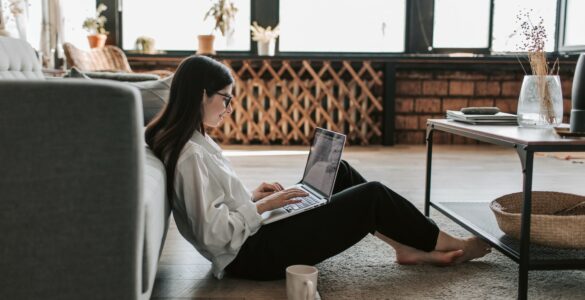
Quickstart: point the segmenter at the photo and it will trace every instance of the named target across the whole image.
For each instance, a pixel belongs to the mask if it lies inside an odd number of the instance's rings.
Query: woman
[[[268,225],[261,226],[261,213],[301,201],[296,198],[308,195],[297,188],[285,189],[278,183],[263,183],[250,193],[237,176],[217,145],[205,132],[205,127],[217,127],[232,110],[231,100],[234,81],[228,68],[207,57],[193,56],[184,60],[177,69],[171,86],[169,100],[162,112],[146,127],[146,141],[155,154],[164,162],[167,176],[168,195],[172,205],[174,218],[180,233],[204,256],[211,261],[214,275],[221,279],[225,271],[239,277],[266,280],[283,278],[286,267],[293,264],[316,264],[349,248],[370,233],[386,242],[395,249],[398,264],[422,264],[449,265],[466,261],[482,256],[489,252],[489,246],[477,238],[457,239],[443,232],[409,202],[379,182],[368,182],[346,162],[342,162],[337,176],[332,199],[329,204]]]

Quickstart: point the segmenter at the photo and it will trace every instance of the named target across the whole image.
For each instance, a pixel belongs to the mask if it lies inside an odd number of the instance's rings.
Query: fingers
[[[273,183],[273,184],[277,191],[281,191],[285,189],[284,188],[280,183],[276,182]]]
[[[284,187],[279,183],[278,182],[270,183],[263,182],[260,186],[259,190],[264,192],[269,191],[276,191],[276,192],[284,190]]]
[[[298,199],[302,197],[308,196],[308,193],[298,188],[291,188],[287,189],[277,192],[266,192],[262,193],[263,198],[262,201],[268,204],[269,210],[271,210],[291,204],[294,204],[302,202],[302,199]],[[264,198],[265,194],[267,196]]]
[[[273,191],[270,191],[266,192],[259,192],[258,194],[258,198],[261,199],[270,195],[274,193]]]
[[[283,191],[282,192],[286,197],[288,199],[296,197],[305,197],[309,195],[308,193],[298,188],[291,188]]]
[[[280,184],[276,183],[272,183],[272,184],[264,182],[260,185],[260,186],[258,190],[262,192],[268,192],[270,191],[275,192],[283,190],[282,186]]]
[[[302,200],[298,199],[287,199],[289,200],[284,200],[283,202],[283,206],[289,205],[290,204],[294,204],[302,202]]]

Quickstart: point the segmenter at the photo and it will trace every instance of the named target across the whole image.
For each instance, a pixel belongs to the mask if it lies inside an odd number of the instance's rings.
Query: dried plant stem
[[[537,87],[539,96],[541,111],[544,115],[546,121],[550,124],[554,123],[555,119],[555,114],[550,93],[549,87],[547,81],[548,70],[548,66],[546,62],[546,57],[544,51],[539,51],[535,52],[530,52],[528,54],[531,67],[533,71],[533,75],[537,75]]]
[[[515,56],[524,72],[525,75],[529,75],[528,74],[525,68],[524,67],[524,66],[518,55],[516,54]]]
[[[560,67],[559,58],[557,57],[550,71],[550,75],[554,75],[559,75],[560,71]],[[555,73],[555,66],[556,68],[556,74]]]

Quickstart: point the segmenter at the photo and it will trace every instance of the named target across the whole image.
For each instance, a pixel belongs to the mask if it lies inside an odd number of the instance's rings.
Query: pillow
[[[134,73],[112,72],[92,72],[82,71],[75,67],[70,68],[72,69],[63,77],[75,78],[96,79],[104,79],[120,81],[133,82],[160,80],[160,76],[153,74],[138,74]]]
[[[158,113],[167,102],[170,91],[170,86],[172,82],[173,76],[169,76],[159,80],[154,80],[135,82],[124,82],[138,88],[141,93],[144,120],[144,125],[148,124],[153,117]],[[79,78],[91,80],[93,77],[88,76],[88,72],[82,72],[74,67],[64,76],[71,78]]]
[[[134,73],[112,72],[84,72],[84,74],[94,79],[106,79],[119,81],[136,82],[154,80],[159,80],[160,76],[153,74],[140,74]]]
[[[90,77],[86,75],[78,69],[75,67],[73,67],[62,77],[67,78],[76,78],[87,79],[91,79]]]
[[[129,82],[127,83],[138,88],[141,92],[142,98],[144,121],[144,125],[148,124],[153,117],[161,110],[168,100],[170,92],[170,87],[172,82],[173,76],[169,76],[160,80],[136,82]]]

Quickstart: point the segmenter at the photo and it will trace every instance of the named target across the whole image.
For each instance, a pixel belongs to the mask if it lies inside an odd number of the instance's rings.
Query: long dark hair
[[[195,55],[184,59],[176,70],[170,89],[170,94],[167,103],[161,111],[147,126],[145,133],[145,141],[154,153],[165,165],[167,184],[167,192],[170,201],[173,195],[174,181],[174,176],[179,156],[183,148],[197,129],[204,134],[205,130],[203,122],[203,94],[210,96],[234,82],[233,78],[228,68],[222,64],[208,57]]]

